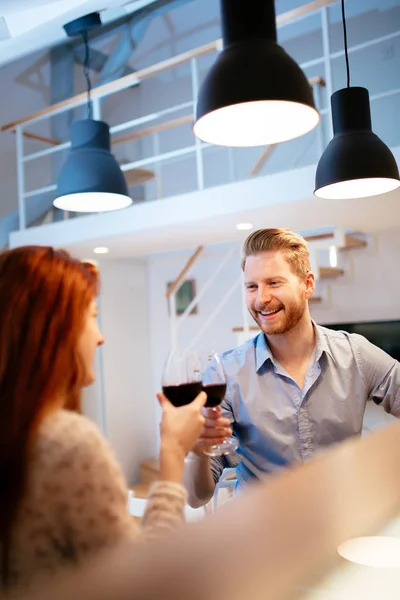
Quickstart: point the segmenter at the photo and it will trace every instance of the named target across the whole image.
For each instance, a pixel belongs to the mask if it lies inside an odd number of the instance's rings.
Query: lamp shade
[[[127,207],[132,203],[124,176],[115,158],[110,152],[110,134],[108,125],[104,122],[88,119],[74,122],[71,127],[71,151],[61,171],[58,181],[57,196],[53,203],[58,208],[69,211],[80,212],[102,212],[115,210]]]
[[[221,14],[224,48],[202,83],[198,96],[195,121],[193,129],[195,135],[203,141],[221,146],[244,147],[273,144],[292,139],[307,133],[318,124],[320,117],[315,107],[312,89],[305,75],[298,65],[276,42],[276,27],[274,2],[270,0],[221,0]]]
[[[331,98],[331,105],[334,136],[322,155],[317,166],[314,194],[318,197],[328,199],[345,199],[367,197],[385,193],[393,190],[400,186],[399,171],[394,156],[390,150],[377,135],[372,132],[369,96],[367,89],[360,87],[350,87],[336,91]]]

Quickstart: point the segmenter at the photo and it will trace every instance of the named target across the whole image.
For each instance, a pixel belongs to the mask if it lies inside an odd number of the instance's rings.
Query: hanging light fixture
[[[102,24],[98,13],[92,13],[63,26],[65,30],[70,37],[82,35],[85,50],[84,73],[87,84],[87,119],[73,122],[71,128],[71,150],[68,158],[62,169],[58,179],[57,196],[53,203],[55,207],[64,210],[78,212],[102,212],[115,210],[127,207],[132,203],[124,176],[115,158],[111,152],[109,126],[104,122],[93,119],[93,107],[91,97],[90,65],[89,54],[88,31]]]
[[[223,44],[223,49],[201,86],[198,97],[193,131],[198,138],[209,143],[222,146],[245,147],[273,144],[292,139],[307,133],[317,126],[320,118],[314,104],[312,89],[304,73],[294,60],[277,43],[276,24],[274,0],[220,0]]]
[[[331,106],[334,137],[330,142],[321,157],[317,167],[314,194],[318,197],[326,199],[350,199],[380,195],[400,187],[399,171],[394,156],[390,150],[377,135],[372,132],[369,96],[368,90],[362,87],[351,87],[347,40],[344,0],[341,0],[347,80],[347,87],[337,91],[331,96]]]

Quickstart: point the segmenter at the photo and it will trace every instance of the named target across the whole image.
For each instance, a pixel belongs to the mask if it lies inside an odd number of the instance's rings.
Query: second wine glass
[[[215,410],[221,403],[226,396],[227,384],[226,377],[221,358],[218,354],[212,354],[208,356],[208,364],[203,376],[203,389],[207,395],[207,401],[205,405],[206,408],[211,408]],[[238,440],[234,437],[225,438],[222,443],[210,446],[203,450],[204,454],[211,456],[218,456],[230,454],[238,449]]]

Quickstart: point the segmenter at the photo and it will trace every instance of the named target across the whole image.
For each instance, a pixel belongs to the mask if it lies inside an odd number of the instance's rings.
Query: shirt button
[[[305,443],[304,446],[305,449],[308,449],[309,447],[309,443]]]

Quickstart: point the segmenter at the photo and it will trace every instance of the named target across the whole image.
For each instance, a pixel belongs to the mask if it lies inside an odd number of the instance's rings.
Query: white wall
[[[147,267],[145,262],[135,261],[108,261],[100,262],[101,283],[100,312],[101,324],[105,342],[103,349],[103,374],[107,436],[116,453],[118,459],[130,484],[139,480],[139,462],[155,454],[157,438],[155,419],[155,402],[151,384],[151,361],[150,350]],[[85,407],[87,412],[101,427],[100,388],[101,383],[99,379],[96,386],[85,394]]]
[[[98,349],[95,359],[95,363],[96,381],[90,386],[84,389],[82,395],[82,412],[88,417],[96,423],[104,435],[107,435],[106,427],[105,410],[104,385],[103,376],[101,366],[103,362],[102,358],[104,353],[103,349]]]

